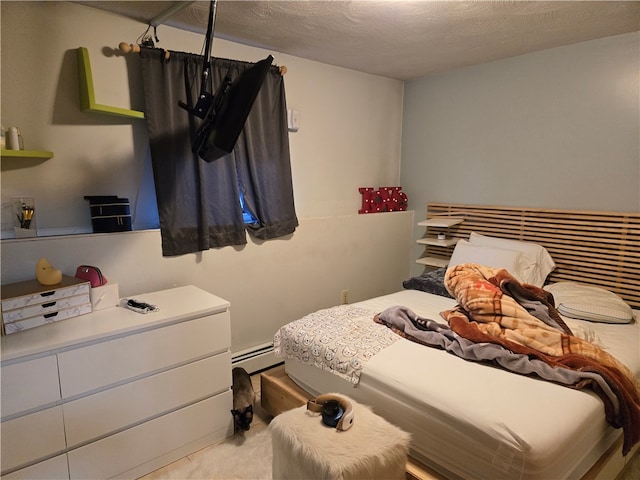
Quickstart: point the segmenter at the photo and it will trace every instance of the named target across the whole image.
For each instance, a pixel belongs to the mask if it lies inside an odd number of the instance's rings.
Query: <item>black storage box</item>
[[[129,199],[115,196],[85,196],[84,198],[90,202],[91,218],[93,230],[94,233],[104,233],[128,231],[132,230],[130,207]]]

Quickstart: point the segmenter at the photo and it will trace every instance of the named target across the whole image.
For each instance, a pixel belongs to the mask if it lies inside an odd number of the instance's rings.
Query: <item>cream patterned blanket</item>
[[[366,362],[378,352],[399,340],[399,337],[387,328],[372,321],[377,312],[350,305],[341,305],[309,314],[280,328],[274,336],[274,349],[276,356],[301,362],[332,373],[354,384],[359,382],[362,369]]]

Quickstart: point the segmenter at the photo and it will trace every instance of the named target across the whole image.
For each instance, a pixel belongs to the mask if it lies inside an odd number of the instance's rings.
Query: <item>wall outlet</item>
[[[341,302],[343,305],[349,303],[349,290],[347,289],[341,291]]]

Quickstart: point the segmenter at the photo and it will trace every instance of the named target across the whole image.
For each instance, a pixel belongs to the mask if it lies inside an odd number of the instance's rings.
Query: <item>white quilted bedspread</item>
[[[277,356],[298,361],[330,372],[354,384],[359,382],[361,370],[366,362],[378,352],[397,341],[400,337],[384,326],[377,324],[372,320],[377,312],[352,305],[340,305],[309,314],[280,328],[274,336],[274,351]]]

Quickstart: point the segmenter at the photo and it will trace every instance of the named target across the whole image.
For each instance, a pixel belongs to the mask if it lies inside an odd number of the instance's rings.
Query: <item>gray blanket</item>
[[[408,308],[403,306],[394,306],[383,311],[374,318],[376,322],[385,325],[404,338],[432,347],[437,347],[466,360],[478,362],[487,362],[517,374],[537,376],[542,379],[573,388],[581,388],[584,382],[589,381],[596,382],[610,401],[617,415],[620,408],[618,399],[606,381],[599,374],[585,371],[577,371],[566,368],[552,366],[539,359],[531,358],[527,355],[515,353],[498,344],[490,343],[476,343],[458,335],[447,325],[438,323],[433,320],[420,317]]]

